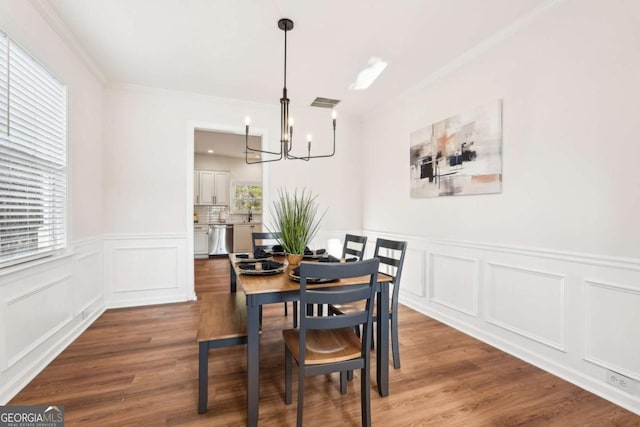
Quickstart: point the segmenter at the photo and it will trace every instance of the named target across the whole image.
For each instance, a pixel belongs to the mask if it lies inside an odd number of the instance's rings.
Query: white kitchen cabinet
[[[215,178],[214,191],[215,204],[222,205],[228,205],[230,201],[229,193],[230,185],[230,172],[215,171]]]
[[[208,225],[194,225],[194,255],[208,255]]]
[[[229,172],[223,171],[199,170],[194,172],[194,205],[229,205],[229,188],[230,176]]]
[[[252,252],[252,232],[262,232],[262,224],[254,223],[245,223],[243,224],[234,224],[233,252]]]

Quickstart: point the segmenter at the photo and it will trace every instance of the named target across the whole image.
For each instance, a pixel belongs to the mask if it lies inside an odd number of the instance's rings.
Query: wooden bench
[[[199,346],[199,394],[198,413],[203,413],[207,411],[208,391],[208,349],[224,347],[247,343],[246,310],[246,305],[244,293],[234,293],[225,294],[207,294],[202,298],[197,339]]]

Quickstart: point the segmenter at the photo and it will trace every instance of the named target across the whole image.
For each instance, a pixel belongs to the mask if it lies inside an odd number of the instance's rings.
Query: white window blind
[[[51,254],[66,246],[65,215],[66,185],[66,88],[25,51],[0,32],[0,267]]]

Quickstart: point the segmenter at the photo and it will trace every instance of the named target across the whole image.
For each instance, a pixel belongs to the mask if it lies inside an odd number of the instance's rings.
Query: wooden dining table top
[[[230,262],[236,274],[238,284],[247,295],[265,293],[298,291],[301,288],[299,283],[290,278],[290,272],[298,266],[292,266],[288,264],[284,256],[274,256],[273,261],[279,262],[284,264],[285,268],[284,272],[280,273],[264,275],[244,274],[239,266],[244,260],[235,256],[237,255],[233,253],[229,255]],[[326,283],[307,284],[309,289],[326,288],[331,287],[363,284],[368,282],[368,276],[362,276],[351,278],[338,280]],[[378,282],[388,282],[392,281],[392,277],[382,273],[378,273]],[[314,262],[316,261],[303,261],[301,262]]]

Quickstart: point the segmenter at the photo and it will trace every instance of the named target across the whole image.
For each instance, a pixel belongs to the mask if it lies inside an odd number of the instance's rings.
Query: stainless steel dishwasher
[[[233,224],[213,224],[209,226],[209,238],[208,249],[209,255],[222,255],[230,253],[233,251]]]

